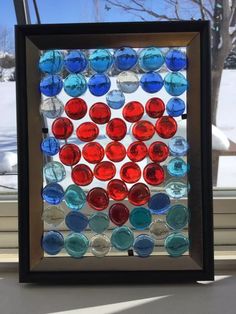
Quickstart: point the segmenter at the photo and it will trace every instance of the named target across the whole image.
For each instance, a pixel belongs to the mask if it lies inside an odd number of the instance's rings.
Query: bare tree
[[[13,37],[10,29],[4,26],[2,27],[0,27],[0,51],[7,52],[12,52],[13,48]]]

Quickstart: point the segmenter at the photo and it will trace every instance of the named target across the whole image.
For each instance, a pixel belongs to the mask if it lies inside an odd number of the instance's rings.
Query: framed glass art
[[[213,248],[211,166],[211,123],[209,23],[201,21],[179,22],[117,23],[16,26],[17,94],[19,181],[19,242],[20,282],[135,283],[168,281],[213,280]]]

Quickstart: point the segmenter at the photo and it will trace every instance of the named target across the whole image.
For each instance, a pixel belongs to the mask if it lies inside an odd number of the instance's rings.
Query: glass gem
[[[52,132],[56,139],[66,139],[70,137],[72,135],[73,131],[73,125],[71,121],[67,118],[63,117],[58,117],[60,118],[55,119],[52,125]]]
[[[106,127],[106,132],[109,137],[113,140],[115,141],[119,141],[125,137],[127,131],[127,127],[125,122],[122,119],[118,118],[114,118],[109,121]]]
[[[133,244],[134,250],[138,256],[143,257],[148,257],[153,252],[155,245],[154,241],[149,235],[145,234],[141,234],[136,237]]]
[[[185,253],[189,248],[189,241],[187,237],[180,233],[172,233],[165,239],[165,243],[164,244],[165,248],[169,255],[170,255],[173,257],[178,257]]]
[[[166,139],[170,138],[174,136],[177,130],[177,124],[174,118],[173,118],[169,116],[162,116],[162,117],[158,119],[155,126],[157,134],[161,137],[165,139]]]
[[[98,127],[95,123],[91,122],[85,122],[81,124],[80,124],[76,130],[76,134],[77,136],[81,141],[88,142],[92,141],[96,139],[99,133],[99,131]]]
[[[128,71],[124,72],[121,72],[117,77],[117,81],[116,81],[118,89],[119,89],[124,93],[132,93],[136,91],[138,89],[139,85],[139,80],[138,76],[134,72]]]
[[[171,155],[176,156],[184,156],[186,155],[189,148],[189,146],[185,138],[184,138],[180,136],[175,136],[169,140],[169,147]]]
[[[45,155],[52,156],[56,155],[59,151],[60,147],[59,141],[56,138],[52,137],[48,137],[42,140],[40,147],[41,147],[41,150]]]
[[[83,164],[79,164],[73,168],[71,174],[72,179],[74,183],[80,186],[85,186],[90,184],[93,180],[93,173],[92,171],[87,165]]]
[[[121,179],[127,183],[134,183],[138,181],[141,177],[141,170],[138,164],[137,164],[133,162],[128,162],[124,164],[123,164],[120,170],[120,175]]]
[[[59,158],[61,162],[65,165],[70,166],[72,166],[76,164],[80,161],[81,155],[81,154],[80,150],[78,146],[74,144],[66,144],[62,146],[59,152]]]
[[[165,105],[163,101],[160,98],[154,97],[148,100],[145,106],[146,112],[150,117],[156,119],[156,118],[160,118],[163,114],[165,110]]]
[[[60,51],[56,50],[48,50],[50,51],[45,51],[40,57],[39,64],[39,68],[41,72],[49,74],[54,74],[58,73],[62,70],[64,62],[63,59],[63,55]]]
[[[147,165],[146,165],[143,171],[143,176],[145,181],[149,184],[155,186],[159,185],[163,182],[165,178],[165,174],[164,170],[159,164],[155,163],[151,163]]]
[[[83,190],[78,186],[74,184],[72,184],[68,186],[65,192],[65,194],[64,199],[67,206],[68,207],[72,210],[78,210],[82,208],[85,205],[86,201],[86,196]]]
[[[93,104],[89,111],[89,115],[92,121],[98,124],[103,124],[107,123],[110,119],[111,115],[111,111],[109,107],[105,104],[101,102],[96,102],[98,103]]]
[[[115,175],[116,173],[116,168],[114,164],[112,162],[108,161],[102,161],[95,166],[94,171],[94,175],[98,180],[105,181],[111,180]]]
[[[105,235],[103,235],[99,234],[92,237],[90,241],[90,245],[92,254],[97,257],[102,257],[106,256],[109,252],[111,248],[111,243],[109,238]]]
[[[152,216],[149,210],[143,207],[136,207],[132,209],[129,220],[131,224],[135,229],[139,230],[143,230],[149,227],[149,226],[152,221]]]
[[[83,158],[88,162],[92,164],[95,164],[101,162],[104,157],[104,149],[99,143],[95,142],[91,142],[89,143],[88,143],[83,147],[82,152]]]
[[[107,190],[110,197],[111,198],[114,200],[119,201],[123,200],[127,197],[128,193],[128,190],[126,184],[122,181],[118,179],[114,179],[110,181],[107,186]]]
[[[72,73],[78,73],[83,72],[86,68],[88,63],[86,57],[82,51],[78,50],[70,50],[66,56],[65,57],[64,63],[67,70]]]
[[[98,188],[95,188],[91,189],[87,195],[87,201],[90,207],[98,211],[101,211],[107,208],[109,204],[109,197],[107,192],[105,189],[97,187]]]
[[[185,109],[185,103],[182,99],[175,97],[177,98],[172,98],[167,102],[166,109],[168,114],[173,117],[177,117],[182,115],[184,113]]]
[[[113,57],[109,51],[108,49],[97,49],[89,56],[89,60],[90,66],[95,72],[99,73],[103,73],[107,71],[111,66],[113,62]]]
[[[187,195],[188,189],[188,188],[187,184],[179,179],[170,179],[165,186],[165,190],[167,194],[171,197],[175,199],[179,199]]]
[[[185,53],[178,49],[170,49],[167,53],[165,57],[166,66],[172,71],[179,71],[186,68],[187,66],[187,58]]]
[[[63,82],[60,76],[58,75],[48,75],[44,77],[43,77],[41,81],[40,82],[40,92],[44,95],[50,97],[52,97],[58,95],[61,91],[63,87]]]
[[[53,161],[45,164],[44,168],[43,166],[43,171],[45,178],[48,183],[57,182],[59,182],[65,179],[66,175],[65,167],[59,162],[55,161]]]
[[[108,229],[109,225],[109,218],[107,214],[102,212],[98,212],[94,214],[89,218],[89,226],[93,232],[100,234],[104,232],[104,231]]]
[[[93,74],[95,75],[91,76],[88,82],[88,87],[91,94],[95,96],[102,96],[106,94],[109,90],[111,86],[111,82],[109,77],[107,75],[103,74]]]
[[[74,211],[71,211],[66,215],[65,220],[66,226],[71,230],[75,232],[81,232],[86,229],[86,228],[88,224],[88,219],[83,213]]]
[[[133,136],[137,139],[141,141],[145,141],[151,139],[153,136],[155,132],[155,129],[152,123],[148,121],[144,120],[139,120],[141,121],[136,122],[133,126],[132,130]]]
[[[118,162],[122,161],[126,156],[126,151],[125,147],[122,143],[115,141],[108,143],[105,149],[106,154],[107,158],[111,160],[111,161]]]
[[[146,185],[142,183],[135,183],[130,189],[128,195],[128,199],[130,203],[136,206],[138,206],[146,204],[150,198],[150,191],[147,185]]]
[[[132,233],[131,229],[125,226],[121,226],[114,229],[112,233],[111,240],[112,245],[118,250],[122,250],[121,251],[127,250],[133,246],[134,238],[133,231]]]
[[[129,217],[129,210],[124,204],[120,203],[114,203],[109,209],[109,215],[110,219],[113,223],[114,224],[118,226],[123,226],[121,225],[125,224]]]
[[[157,142],[153,142],[149,147],[149,149],[148,151],[150,159],[154,162],[162,162],[165,160],[166,160],[169,155],[169,150],[168,146],[164,143],[160,141],[155,141]]]
[[[114,61],[116,68],[123,71],[131,69],[137,62],[138,58],[136,51],[133,48],[129,47],[121,47],[115,51],[114,57]]]
[[[42,220],[46,223],[55,227],[59,226],[64,220],[65,216],[63,209],[57,206],[49,206],[44,209],[42,216]]]
[[[189,212],[187,208],[184,205],[178,204],[170,207],[166,216],[166,222],[168,226],[172,229],[176,230],[180,230],[184,228],[188,223],[189,219]]]
[[[122,91],[118,90],[113,90],[109,92],[106,97],[107,104],[113,109],[120,109],[125,103],[125,97]]]
[[[87,252],[89,245],[89,241],[85,235],[81,233],[71,233],[65,237],[65,243],[64,245],[66,250],[69,255],[75,258],[80,258]]]
[[[170,231],[168,227],[165,222],[165,221],[159,219],[152,222],[149,228],[150,233],[153,238],[157,240],[162,240],[166,238],[169,235]]]
[[[143,160],[147,155],[148,151],[146,146],[143,142],[139,141],[137,141],[130,144],[127,150],[127,155],[131,161],[136,162]]]
[[[188,87],[188,83],[186,79],[183,74],[177,72],[173,72],[168,74],[167,74],[164,79],[164,86],[167,92],[168,93],[172,96],[179,96],[184,93],[187,89]]]
[[[70,74],[65,78],[64,83],[64,89],[66,93],[67,94],[72,97],[78,97],[82,95],[86,92],[87,88],[87,82],[85,78],[82,74]]]
[[[140,80],[140,84],[143,90],[148,93],[155,93],[159,91],[160,91],[163,86],[163,80],[160,74],[155,72],[149,72],[142,75]]]
[[[128,103],[124,106],[122,113],[125,120],[132,123],[137,121],[141,119],[143,115],[144,111],[144,109],[141,103],[137,101],[132,101]]]
[[[45,117],[50,119],[54,119],[61,116],[62,115],[64,111],[64,107],[63,102],[56,97],[51,97],[43,100],[40,105],[40,113]]]
[[[139,67],[145,71],[152,71],[157,70],[162,66],[164,62],[164,58],[162,53],[161,50],[156,47],[143,48],[139,55]]]
[[[48,203],[52,205],[56,205],[60,203],[63,200],[64,196],[64,191],[62,187],[62,186],[57,183],[50,183],[44,187],[42,191],[42,198]]]
[[[64,246],[64,240],[63,236],[60,232],[56,231],[50,231],[45,233],[42,239],[42,247],[45,252],[50,255],[54,255],[58,254],[61,251]]]
[[[168,173],[172,176],[181,177],[185,176],[188,170],[188,166],[186,162],[183,159],[179,158],[174,158],[170,160],[167,165],[167,169]]]
[[[157,214],[163,214],[168,211],[169,208],[171,203],[170,204],[170,199],[168,195],[160,192],[161,193],[157,193],[153,195],[152,195],[148,203],[148,207],[151,211],[152,213]]]
[[[85,101],[81,98],[72,98],[66,103],[65,107],[65,111],[68,117],[74,120],[78,120],[83,118],[86,115],[87,111],[87,105]]]

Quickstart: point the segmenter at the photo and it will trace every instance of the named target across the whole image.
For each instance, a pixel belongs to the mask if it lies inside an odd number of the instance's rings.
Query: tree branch
[[[191,0],[193,3],[197,4],[200,10],[201,16],[203,20],[206,20],[206,14],[211,18],[209,19],[213,19],[213,17],[214,17],[211,11],[205,6],[204,7],[203,0]]]

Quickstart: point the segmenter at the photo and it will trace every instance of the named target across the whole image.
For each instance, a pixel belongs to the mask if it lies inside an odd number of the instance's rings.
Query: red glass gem
[[[82,152],[83,158],[88,162],[92,164],[100,163],[104,156],[104,149],[99,143],[95,142],[90,142],[92,143],[88,143],[83,147]]]
[[[147,185],[146,185],[142,183],[135,183],[130,189],[128,195],[128,199],[130,203],[137,206],[146,204],[150,198],[150,191]]]
[[[87,195],[87,201],[91,208],[92,208],[98,211],[101,211],[107,208],[109,204],[109,198],[108,194],[105,189],[97,187],[98,188],[95,188],[91,189]]]
[[[140,179],[141,175],[141,170],[139,166],[136,163],[132,162],[127,162],[121,167],[120,171],[120,175],[121,179],[127,183],[132,183],[136,182]]]
[[[169,155],[169,150],[168,146],[164,143],[160,141],[155,141],[157,142],[153,142],[149,147],[149,155],[150,159],[154,162],[163,162]]]
[[[92,121],[93,121],[98,124],[103,124],[107,123],[110,119],[111,115],[111,111],[109,107],[104,103],[100,102],[96,102],[98,103],[93,104],[89,111],[89,115]]]
[[[144,168],[143,172],[143,176],[146,182],[151,185],[159,185],[163,182],[165,178],[165,174],[164,170],[159,164],[155,163],[150,163]]]
[[[132,134],[133,132],[134,137],[141,141],[145,141],[151,139],[153,136],[155,132],[155,129],[152,123],[148,121],[144,120],[139,120],[141,121],[136,122],[133,127],[132,130]]]
[[[110,120],[107,125],[106,128],[106,132],[107,134],[112,140],[117,141],[118,141],[124,138],[126,134],[127,130],[127,128],[126,124],[122,119],[118,118],[113,118],[115,119]]]
[[[110,181],[107,186],[107,190],[109,195],[113,200],[120,201],[126,198],[128,194],[128,190],[126,184],[122,181],[118,179],[114,179]]]
[[[70,137],[73,132],[73,125],[70,119],[64,117],[60,117],[56,119],[55,119],[52,125],[52,132],[56,139],[66,139]]]
[[[122,226],[128,220],[129,216],[129,210],[124,204],[120,203],[114,203],[109,209],[109,215],[110,219],[114,224],[118,226]]]
[[[106,154],[107,158],[111,160],[111,161],[118,162],[122,161],[125,158],[126,154],[126,150],[123,144],[119,142],[113,141],[115,142],[108,143],[105,149]]]
[[[94,174],[96,178],[102,181],[106,181],[111,179],[115,176],[116,172],[116,168],[114,164],[112,162],[108,161],[104,161],[97,164],[94,169]]]
[[[68,117],[72,118],[70,119],[78,120],[82,118],[86,115],[87,111],[87,105],[85,101],[83,99],[79,98],[72,98],[66,103],[65,107],[65,111]]]
[[[88,185],[92,182],[93,178],[93,174],[92,170],[86,165],[84,164],[79,164],[72,169],[71,176],[74,183],[80,186],[84,186]]]
[[[128,103],[124,106],[122,113],[125,120],[132,123],[137,121],[140,120],[143,115],[144,111],[143,105],[140,102],[136,101],[132,101]]]
[[[165,139],[170,138],[174,136],[177,130],[177,124],[174,118],[170,116],[163,116],[157,120],[156,125],[155,124],[156,131],[160,137],[165,138]]]
[[[76,131],[76,134],[78,138],[82,141],[87,142],[93,141],[98,136],[99,132],[99,130],[96,124],[92,122],[85,122],[81,124],[80,124]]]
[[[146,145],[142,142],[140,141],[136,141],[129,145],[128,149],[127,150],[127,155],[132,161],[137,162],[143,160],[147,155],[148,151]]]
[[[149,99],[146,104],[145,106],[146,112],[151,118],[160,118],[163,114],[165,110],[165,105],[163,101],[160,98],[154,97],[150,99]]]
[[[72,166],[78,163],[81,157],[81,153],[79,148],[77,145],[73,144],[65,144],[60,148],[59,155],[60,160],[63,164],[68,166]]]

